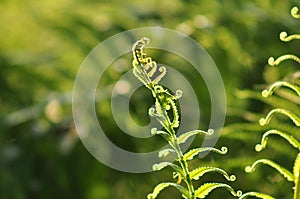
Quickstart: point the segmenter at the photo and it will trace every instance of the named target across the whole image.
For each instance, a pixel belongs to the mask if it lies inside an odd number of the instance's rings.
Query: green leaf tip
[[[150,39],[145,37],[135,42],[132,48],[133,56],[133,63],[132,61],[133,69],[133,73],[137,78],[139,80],[147,87],[153,91],[154,90],[154,86],[164,77],[167,71],[165,67],[161,66],[162,67],[158,67],[155,61],[153,61],[151,57],[147,57],[146,52],[145,54],[143,50],[146,45],[150,44]],[[158,74],[155,79],[152,79],[155,73],[157,73],[157,68],[158,70]]]
[[[299,13],[298,15],[299,10],[298,7],[294,6],[291,10],[291,15],[295,18],[299,19],[300,17]]]

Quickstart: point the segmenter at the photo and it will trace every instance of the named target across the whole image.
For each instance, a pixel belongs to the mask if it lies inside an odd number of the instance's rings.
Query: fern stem
[[[295,177],[294,181],[295,185],[294,190],[294,199],[300,199],[300,174],[299,176],[300,170],[300,164],[299,166],[300,160],[299,162],[300,158],[300,153],[298,153],[298,154],[295,161],[294,170],[294,177]]]
[[[298,176],[295,180],[295,184],[294,195],[294,199],[300,199],[300,176]]]
[[[178,157],[178,161],[182,169],[183,169],[185,180],[184,180],[186,184],[189,191],[189,198],[187,199],[196,199],[195,196],[195,191],[192,183],[192,179],[190,177],[190,172],[189,170],[187,161],[183,158],[183,154],[179,144],[178,141],[177,136],[176,138],[176,133],[173,127],[172,128],[170,123],[169,127],[170,126],[167,130],[171,133],[171,144],[174,148],[176,152]],[[169,119],[168,121],[170,121]]]

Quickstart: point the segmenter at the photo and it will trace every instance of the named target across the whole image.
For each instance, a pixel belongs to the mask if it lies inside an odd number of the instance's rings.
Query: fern
[[[285,178],[289,181],[294,182],[294,199],[300,199],[300,184],[299,180],[300,178],[299,174],[300,170],[300,142],[296,139],[286,131],[281,131],[277,129],[272,129],[265,132],[262,137],[261,143],[255,146],[256,151],[261,151],[267,146],[269,137],[273,135],[277,135],[284,139],[292,146],[298,150],[298,154],[294,162],[293,171],[289,171],[289,170],[270,160],[266,159],[261,159],[254,162],[251,166],[247,166],[245,169],[246,172],[253,172],[259,165],[264,164],[269,166],[273,168],[279,172]],[[285,116],[293,122],[299,133],[300,119],[298,113],[294,113],[296,109],[287,110],[287,108],[290,108],[294,106],[289,106],[290,103],[295,104],[291,99],[296,97],[296,98],[300,99],[300,89],[298,84],[294,82],[284,81],[279,81],[270,85],[268,89],[263,90],[262,95],[263,98],[270,98],[278,89],[278,91],[284,88],[288,89],[294,93],[292,96],[291,94],[285,95],[284,101],[289,101],[289,103],[285,103],[285,108],[275,108],[268,113],[266,117],[259,120],[259,123],[262,127],[270,124],[271,120],[275,120],[275,118],[279,118],[274,123],[282,123],[280,119],[277,115],[280,114]],[[295,61],[300,64],[300,60],[297,56],[290,54],[286,54],[288,55],[283,55],[276,59],[272,57],[269,58],[268,62],[270,66],[276,66],[282,63],[286,60],[291,60]],[[288,42],[296,39],[300,39],[300,35],[289,35],[285,32],[280,33],[280,39],[285,42]],[[250,192],[242,195],[239,199],[245,198],[249,196],[253,196],[259,198],[273,198],[265,194],[254,192]],[[295,18],[300,18],[297,7],[294,7],[291,11],[292,16]],[[294,107],[298,107],[297,103]]]
[[[204,198],[212,191],[217,188],[226,188],[232,195],[237,196],[241,195],[240,191],[236,192],[231,186],[223,183],[204,183],[199,188],[195,189],[193,182],[195,180],[199,180],[205,173],[215,172],[221,174],[227,181],[235,181],[235,176],[227,174],[224,170],[214,167],[200,167],[190,170],[188,162],[201,152],[210,151],[221,154],[225,154],[227,150],[226,146],[219,149],[207,147],[191,149],[185,153],[181,150],[180,145],[186,142],[191,136],[198,135],[206,135],[208,136],[213,134],[213,130],[209,129],[208,131],[194,130],[187,132],[179,136],[176,135],[175,129],[179,127],[180,123],[178,109],[175,102],[181,97],[182,91],[176,91],[174,96],[158,82],[166,75],[166,68],[162,66],[158,68],[157,64],[149,57],[147,57],[143,50],[146,45],[150,42],[148,38],[142,38],[133,45],[133,73],[152,93],[152,94],[155,99],[155,107],[149,109],[149,115],[157,119],[164,129],[159,131],[156,127],[151,130],[152,135],[160,135],[167,141],[170,148],[160,151],[159,156],[160,157],[166,156],[172,154],[175,158],[175,163],[169,162],[163,162],[153,165],[153,170],[160,170],[168,166],[174,169],[174,178],[177,178],[177,183],[171,182],[162,182],[155,187],[152,193],[148,195],[148,199],[155,199],[162,190],[168,187],[173,187],[180,191],[183,198],[189,199]],[[169,113],[170,113],[174,116],[171,118]]]

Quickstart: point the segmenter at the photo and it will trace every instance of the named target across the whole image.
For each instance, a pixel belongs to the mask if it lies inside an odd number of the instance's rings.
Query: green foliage
[[[45,0],[41,1],[31,0],[1,0],[0,5],[0,92],[0,197],[5,198],[92,198],[98,199],[117,198],[126,199],[143,198],[156,183],[161,176],[154,173],[138,174],[129,174],[116,171],[105,166],[91,156],[79,140],[72,121],[71,102],[71,92],[77,70],[88,53],[99,43],[115,34],[134,28],[149,26],[159,26],[176,30],[185,33],[200,43],[210,54],[220,70],[226,88],[228,109],[226,121],[227,125],[221,135],[220,144],[230,147],[226,156],[216,156],[212,153],[200,161],[202,165],[222,168],[230,173],[235,173],[238,177],[233,185],[242,189],[256,187],[262,192],[269,193],[280,198],[287,198],[286,191],[291,185],[280,180],[277,175],[266,175],[268,167],[261,167],[252,175],[244,174],[241,166],[249,165],[257,159],[259,155],[250,149],[260,138],[261,131],[275,129],[292,134],[296,139],[300,129],[289,122],[281,122],[275,116],[269,125],[261,127],[257,124],[240,124],[236,122],[256,121],[264,114],[265,106],[261,106],[260,101],[272,107],[281,108],[289,107],[292,112],[299,115],[299,102],[288,90],[278,89],[275,96],[264,98],[256,92],[239,92],[239,99],[234,96],[236,89],[259,89],[264,75],[266,82],[270,83],[280,79],[295,68],[294,61],[286,62],[286,68],[271,67],[264,70],[265,58],[271,54],[276,56],[281,54],[283,48],[288,52],[298,52],[299,46],[296,41],[282,46],[274,34],[290,27],[289,33],[299,32],[299,23],[290,19],[287,11],[299,0],[252,0],[234,1],[212,0],[138,0],[124,1]],[[131,68],[129,63],[131,58],[127,56],[116,60],[102,78],[106,84],[98,83],[105,91],[96,105],[97,115],[101,116],[101,124],[106,131],[109,138],[119,146],[134,152],[145,152],[153,150],[153,139],[162,145],[159,138],[141,140],[127,136],[112,121],[109,99],[111,88],[121,75]],[[199,128],[204,129],[210,118],[210,99],[204,83],[187,64],[166,53],[153,53],[153,59],[163,60],[166,65],[172,65],[189,79],[200,101],[201,117]],[[274,136],[268,144],[268,149],[263,152],[267,157],[288,167],[294,156],[293,151]],[[148,97],[137,92],[133,99],[131,115],[139,122],[148,120],[144,104],[152,101]],[[161,193],[161,198],[176,198],[177,192],[170,189],[167,196]],[[210,193],[210,198],[224,198],[222,190]],[[221,180],[218,173],[211,173],[201,177]],[[109,50],[102,53],[107,57],[113,56],[114,45]],[[202,141],[195,139],[193,144],[198,147]],[[160,172],[165,178],[169,172],[164,169]],[[288,95],[293,102],[281,98]],[[174,154],[170,150],[162,154]]]
[[[180,144],[184,143],[190,137],[194,135],[213,135],[213,130],[211,129],[207,131],[195,130],[177,136],[175,128],[180,126],[178,109],[175,102],[181,97],[183,91],[176,91],[176,95],[172,95],[169,91],[159,84],[159,82],[166,74],[166,68],[162,66],[158,68],[156,62],[154,61],[144,53],[144,48],[149,42],[149,38],[142,38],[135,43],[132,48],[133,54],[133,74],[151,91],[153,96],[155,99],[155,108],[149,108],[149,115],[157,119],[164,129],[158,131],[156,127],[151,130],[151,134],[156,135],[160,135],[168,142],[170,149],[165,149],[159,153],[159,156],[165,156],[171,153],[175,156],[176,164],[169,162],[163,162],[153,165],[153,170],[160,170],[168,166],[172,167],[174,170],[174,178],[178,178],[177,183],[169,182],[164,182],[157,185],[152,193],[148,195],[148,199],[155,199],[160,192],[167,187],[171,186],[177,188],[181,193],[183,198],[189,199],[204,198],[212,191],[217,188],[225,188],[230,191],[232,195],[237,196],[242,194],[240,192],[236,192],[229,185],[222,183],[204,183],[197,189],[195,189],[192,180],[198,180],[206,173],[214,172],[222,174],[227,181],[235,181],[235,176],[230,176],[222,169],[214,167],[198,167],[191,171],[189,167],[188,161],[193,160],[196,155],[203,152],[210,151],[221,154],[227,153],[227,148],[222,146],[221,150],[214,148],[208,147],[194,148],[184,153],[181,149]],[[182,181],[185,183],[186,187],[180,185]],[[169,117],[171,111],[173,118]]]
[[[275,129],[271,129],[264,133],[261,140],[261,144],[257,144],[255,148],[257,152],[258,151],[262,151],[267,145],[269,137],[273,135],[276,135],[284,139],[292,146],[298,150],[298,154],[294,161],[293,168],[292,172],[280,165],[270,160],[266,159],[260,159],[254,162],[251,166],[247,166],[244,171],[252,173],[260,164],[265,164],[273,168],[278,171],[281,175],[289,181],[294,183],[293,191],[294,189],[294,199],[300,199],[300,161],[299,162],[300,154],[300,142],[287,132],[280,131]],[[292,90],[294,93],[289,93],[285,96],[285,100],[292,101],[292,96],[296,94],[297,95],[293,97],[300,97],[299,93],[300,93],[299,85],[295,82],[279,81],[270,85],[268,90],[263,90],[262,95],[265,99],[271,96],[278,90],[286,88]],[[285,116],[295,124],[298,128],[300,125],[300,119],[298,115],[292,112],[294,111],[291,107],[287,106],[284,108],[277,108],[273,109],[268,113],[266,117],[259,120],[259,124],[262,126],[267,126],[279,113]],[[297,56],[289,54],[281,56],[275,60],[273,57],[269,58],[268,62],[270,66],[275,66],[280,64],[286,60],[294,60],[300,64],[300,60]],[[295,35],[287,36],[287,32],[283,32],[279,35],[281,40],[287,42],[296,39],[300,39],[300,35]],[[270,198],[272,197],[259,193],[252,193],[251,194],[247,193],[241,196],[240,198],[244,198],[249,195],[250,196],[254,196],[260,198]],[[299,19],[298,8],[294,7],[291,12],[292,16]],[[287,122],[285,121],[277,120],[276,123]]]

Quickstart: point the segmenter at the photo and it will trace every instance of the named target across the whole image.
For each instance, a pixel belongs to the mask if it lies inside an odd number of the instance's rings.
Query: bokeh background
[[[271,56],[278,56],[288,52],[298,52],[299,46],[298,42],[284,43],[279,40],[279,33],[284,30],[290,33],[300,32],[299,26],[300,22],[290,17],[290,9],[296,5],[300,5],[300,1],[284,0],[246,0],[240,1],[228,0],[175,0],[153,1],[87,0],[45,0],[41,1],[1,0],[0,5],[0,164],[0,198],[6,199],[41,198],[78,198],[105,199],[109,198],[132,199],[145,198],[157,183],[163,180],[173,180],[171,170],[141,174],[129,174],[110,169],[91,156],[77,136],[72,117],[72,87],[77,72],[83,60],[94,47],[102,41],[120,32],[138,27],[157,26],[173,29],[185,33],[200,43],[209,53],[216,63],[222,75],[226,89],[228,110],[224,132],[218,142],[218,146],[227,146],[230,152],[223,156],[211,154],[204,159],[193,161],[192,165],[215,165],[237,175],[237,181],[230,184],[236,189],[261,191],[280,198],[291,198],[291,184],[269,167],[262,167],[253,174],[246,174],[243,168],[258,158],[264,157],[273,159],[291,169],[295,154],[290,147],[274,147],[262,153],[255,153],[254,147],[259,141],[263,130],[256,126],[259,115],[269,108],[256,100],[251,100],[264,85],[284,77],[297,69],[293,61],[280,68],[267,68],[267,59]],[[160,138],[139,139],[131,138],[117,127],[112,119],[109,100],[98,100],[96,108],[109,138],[119,146],[132,151],[149,151],[163,144]],[[185,63],[165,52],[148,52],[157,61],[176,67],[181,66],[181,72],[187,76],[197,93],[200,102],[201,116],[199,128],[207,129],[210,116],[210,100],[206,87],[200,77],[194,76],[190,67],[185,67]],[[146,111],[153,101],[147,90],[140,89],[132,99],[131,114],[139,124],[146,124],[150,121]],[[106,72],[99,87],[108,89],[108,93],[121,75],[131,69],[131,58],[129,54],[121,58]],[[223,190],[216,190],[207,198],[231,198],[230,194]],[[177,192],[171,189],[162,192],[159,198],[181,198]],[[219,175],[206,175],[202,181],[224,181]],[[194,145],[201,145],[201,140],[195,140]],[[250,89],[254,92],[244,92]]]

